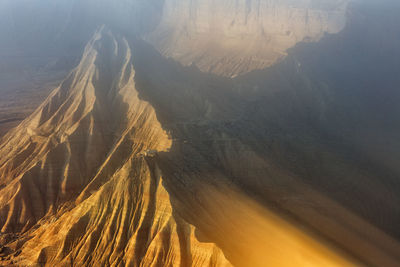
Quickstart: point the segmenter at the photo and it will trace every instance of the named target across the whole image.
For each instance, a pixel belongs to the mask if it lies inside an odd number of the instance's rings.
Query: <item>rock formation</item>
[[[398,74],[400,63],[399,4],[358,1],[353,2],[346,18],[347,1],[171,1],[62,1],[58,3],[4,0],[0,5],[0,22],[13,25],[12,30],[0,24],[0,33],[13,32],[12,37],[0,38],[1,56],[8,59],[0,62],[0,116],[14,114],[10,103],[33,102],[20,114],[19,121],[35,106],[69,66],[76,66],[37,109],[0,140],[0,266],[231,266],[247,267],[282,266],[398,266],[400,197],[399,174],[400,147],[397,136],[400,132]],[[24,76],[45,77],[31,89],[35,97],[17,92],[19,85],[13,82]],[[50,69],[58,69],[56,79]],[[24,81],[26,87],[34,78]]]
[[[286,266],[307,262],[337,266],[352,266],[352,262],[332,248],[267,211],[259,217],[265,211],[240,194],[236,195],[231,179],[226,172],[228,168],[248,186],[256,186],[265,189],[271,182],[260,179],[270,167],[249,148],[223,129],[209,132],[199,139],[193,136],[189,144],[184,140],[193,134],[188,120],[205,115],[211,122],[236,113],[227,106],[215,110],[215,98],[208,103],[199,86],[189,93],[181,80],[174,94],[184,94],[183,100],[188,102],[182,105],[187,114],[170,110],[167,114],[178,116],[162,121],[170,127],[168,121],[180,129],[181,135],[167,133],[161,124],[152,105],[141,99],[151,96],[155,105],[164,104],[167,109],[175,107],[162,98],[166,97],[159,83],[163,66],[136,40],[139,52],[132,51],[130,42],[119,34],[115,34],[103,26],[88,43],[79,64],[37,110],[3,138],[0,150],[3,156],[0,164],[1,182],[0,189],[1,263],[6,265],[29,266],[91,266],[100,265],[123,266],[231,266],[225,256],[237,266],[263,266],[265,262],[275,263],[280,262]],[[311,255],[307,260],[300,256],[288,260],[280,259],[282,250]],[[137,78],[142,88],[144,80],[155,83],[146,91],[136,89]],[[149,66],[154,69],[155,79],[146,79],[144,71]],[[253,160],[254,172],[245,173],[241,166],[245,167]],[[140,67],[141,77],[136,76],[134,65],[136,55]],[[208,159],[204,149],[215,152],[216,159]],[[197,101],[198,106],[191,109],[187,98]],[[213,167],[214,160],[224,165],[221,169]],[[270,250],[269,258],[264,258],[265,248]],[[270,233],[277,236],[273,243],[270,239]],[[298,184],[293,180],[289,191]],[[291,238],[282,238],[290,232]],[[281,177],[283,183],[290,182]],[[211,141],[211,147],[204,143]],[[160,69],[153,68],[157,63]]]
[[[93,265],[168,266],[222,266],[229,265],[221,252],[215,245],[198,242],[194,235],[194,228],[173,212],[168,194],[162,184],[162,176],[152,155],[148,155],[147,151],[167,151],[171,145],[171,140],[158,122],[153,108],[146,102],[139,99],[135,87],[132,55],[126,39],[114,35],[103,27],[95,35],[86,47],[81,63],[35,112],[4,137],[1,147],[0,224],[3,243],[13,243],[6,247],[13,250],[14,256],[5,256],[5,264],[31,266],[36,264],[50,266],[70,265],[81,266]],[[15,238],[9,233],[21,233],[24,237]]]
[[[234,76],[248,72],[252,70],[266,68],[285,56],[287,50],[302,41],[317,41],[326,33],[336,33],[342,30],[346,22],[347,0],[335,0],[331,1],[321,0],[303,0],[299,1],[287,0],[246,0],[232,1],[228,0],[214,1],[189,1],[165,0],[162,19],[156,30],[149,34],[146,38],[151,43],[164,55],[179,61],[185,65],[195,64],[201,70],[227,76]]]

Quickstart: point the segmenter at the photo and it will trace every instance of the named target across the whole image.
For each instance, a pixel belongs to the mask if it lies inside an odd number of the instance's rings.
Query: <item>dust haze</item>
[[[195,1],[179,0],[1,0],[0,5],[0,266],[179,266],[183,267],[228,266],[253,267],[276,266],[398,266],[400,246],[400,105],[400,3],[395,0],[199,0]]]

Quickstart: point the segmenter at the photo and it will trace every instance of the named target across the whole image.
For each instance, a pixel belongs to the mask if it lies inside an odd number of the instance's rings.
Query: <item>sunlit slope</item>
[[[160,38],[153,39],[164,56],[188,47],[187,53],[173,56],[186,65],[193,63],[198,66],[185,67],[161,55],[132,36],[149,30],[140,19],[132,21],[130,15],[152,19],[142,8],[130,9],[143,1],[124,0],[115,2],[79,1],[71,13],[72,1],[66,6],[56,4],[51,12],[31,12],[29,8],[2,12],[0,32],[18,31],[17,49],[57,47],[56,59],[72,46],[73,57],[81,58],[80,43],[90,39],[91,28],[99,22],[108,22],[119,31],[100,30],[89,43],[79,65],[34,114],[0,141],[0,265],[83,265],[108,264],[221,266],[227,263],[222,254],[235,265],[248,267],[267,264],[307,265],[351,264],[352,256],[369,266],[398,266],[400,261],[399,230],[400,199],[399,166],[399,75],[399,4],[395,1],[355,1],[347,13],[347,24],[343,30],[344,1],[303,1],[275,0],[262,3],[291,3],[291,8],[271,8],[282,26],[276,35],[285,49],[304,38],[308,42],[300,43],[287,53],[272,54],[286,58],[269,68],[230,79],[203,73],[209,71],[229,76],[270,65],[262,50],[271,43],[259,40],[264,18],[257,18],[254,12],[262,1],[236,1],[237,5],[210,5],[211,1],[176,2],[177,10],[171,7],[172,33],[157,27]],[[209,19],[213,13],[217,17],[222,8],[228,8],[231,14],[220,20]],[[209,46],[209,33],[198,38],[198,32],[217,29]],[[55,67],[49,58],[39,64],[32,58],[32,65]],[[0,68],[6,71],[14,67],[2,60]],[[32,1],[5,2],[21,7]],[[324,8],[337,8],[337,12],[324,14]],[[313,5],[307,12],[297,5]],[[30,97],[33,107],[38,100]],[[297,32],[286,32],[294,26]],[[324,36],[323,32],[338,33]],[[11,23],[17,28],[6,27]]]
[[[149,162],[156,151],[168,150],[171,141],[157,120],[153,108],[146,102],[140,100],[135,89],[134,72],[129,45],[125,39],[113,35],[109,30],[101,28],[86,47],[81,63],[38,109],[20,125],[5,137],[1,146],[1,164],[0,219],[2,231],[1,240],[3,264],[29,266],[35,265],[60,266],[73,264],[77,266],[101,264],[151,266],[222,266],[229,265],[220,250],[212,244],[200,244],[193,235],[193,227],[174,215],[166,192],[161,185],[161,176],[155,164]]]
[[[35,112],[17,127],[4,137],[0,148],[1,152],[0,168],[2,193],[0,198],[1,212],[0,223],[3,231],[17,231],[33,225],[38,220],[50,211],[55,211],[66,201],[73,200],[90,181],[103,175],[108,168],[115,169],[122,163],[112,157],[118,153],[117,157],[125,155],[127,149],[137,153],[149,149],[166,149],[170,143],[167,137],[161,138],[165,133],[156,121],[154,112],[148,104],[138,100],[133,81],[134,72],[130,60],[129,46],[122,39],[118,42],[111,36],[104,32],[104,36],[97,34],[87,47],[81,63]]]
[[[168,194],[162,186],[162,177],[152,157],[133,156],[94,194],[71,210],[65,213],[59,218],[44,222],[37,230],[33,230],[30,234],[33,238],[21,247],[22,253],[18,264],[29,266],[39,263],[43,263],[47,266],[97,266],[101,265],[122,266],[230,266],[225,259],[221,251],[213,244],[199,243],[194,235],[194,228],[185,222],[173,212]]]
[[[290,223],[270,210],[261,206],[244,195],[235,190],[221,187],[217,190],[207,187],[202,189],[209,195],[210,200],[203,203],[209,210],[210,213],[219,214],[213,217],[219,227],[217,228],[221,233],[211,233],[218,243],[226,252],[227,257],[238,266],[252,266],[256,267],[271,266],[280,266],[284,267],[299,266],[362,266],[361,263],[351,259],[345,254],[308,232],[299,223]]]

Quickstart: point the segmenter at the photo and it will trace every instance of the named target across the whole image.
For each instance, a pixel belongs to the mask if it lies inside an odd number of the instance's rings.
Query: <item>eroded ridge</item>
[[[64,81],[33,114],[3,138],[0,148],[0,172],[1,176],[0,199],[1,259],[6,264],[28,266],[36,265],[55,266],[73,265],[86,266],[94,265],[131,266],[218,266],[229,265],[220,250],[212,243],[199,243],[194,235],[194,228],[174,213],[168,194],[162,184],[162,175],[154,158],[157,152],[168,150],[172,142],[158,121],[154,110],[150,104],[139,99],[135,86],[135,74],[130,46],[125,38],[114,34],[103,26],[86,46],[81,62]]]

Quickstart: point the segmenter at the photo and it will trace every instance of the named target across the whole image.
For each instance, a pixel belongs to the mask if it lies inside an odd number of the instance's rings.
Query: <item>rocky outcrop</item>
[[[317,41],[326,33],[338,33],[345,25],[347,0],[326,1],[322,0],[304,0],[300,1],[282,0],[272,0],[208,1],[188,1],[166,0],[164,6],[162,19],[156,30],[145,38],[151,43],[164,55],[179,61],[185,65],[195,64],[201,70],[227,76],[233,76],[254,70],[268,67],[286,55],[286,51],[297,43],[303,41]]]

